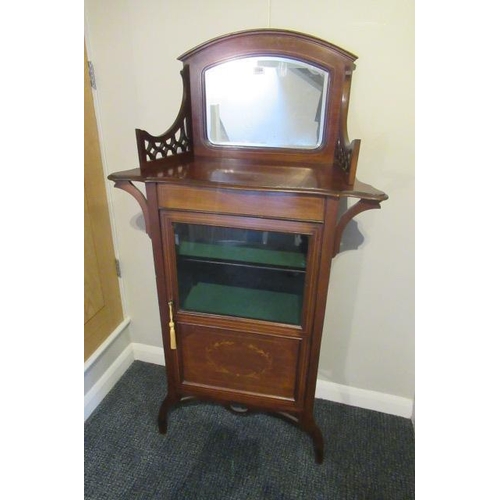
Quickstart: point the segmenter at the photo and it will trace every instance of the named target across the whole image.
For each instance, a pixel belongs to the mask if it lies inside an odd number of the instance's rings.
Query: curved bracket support
[[[345,228],[350,220],[360,213],[367,210],[380,208],[380,201],[370,200],[364,200],[362,199],[348,209],[339,219],[335,229],[334,242],[332,256],[332,258],[336,256],[339,252],[342,235]]]
[[[121,189],[132,195],[140,205],[144,217],[145,223],[145,229],[147,234],[151,238],[149,215],[148,203],[145,197],[142,193],[131,181],[120,180],[115,182],[114,187]]]

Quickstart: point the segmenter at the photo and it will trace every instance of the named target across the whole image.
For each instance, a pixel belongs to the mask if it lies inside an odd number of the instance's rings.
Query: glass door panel
[[[295,325],[301,324],[309,235],[179,223],[174,223],[177,275],[181,310],[263,320]]]

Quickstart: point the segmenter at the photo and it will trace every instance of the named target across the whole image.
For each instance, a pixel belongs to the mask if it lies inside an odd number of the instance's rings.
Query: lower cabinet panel
[[[199,326],[182,324],[177,323],[178,352],[181,383],[213,389],[239,391],[243,393],[296,401],[298,395],[296,386],[300,354],[301,339],[285,338],[224,330]]]

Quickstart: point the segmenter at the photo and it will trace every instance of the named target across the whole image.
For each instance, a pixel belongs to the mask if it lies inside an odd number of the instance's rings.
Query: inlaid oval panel
[[[252,394],[296,400],[298,391],[296,386],[301,338],[281,337],[231,331],[192,325],[178,324],[178,353],[180,357],[180,372],[182,383],[190,386],[211,387],[215,390],[224,390],[239,391]]]
[[[216,371],[239,377],[244,377],[259,378],[263,373],[271,368],[272,364],[272,354],[262,349],[251,343],[230,341],[225,341],[219,341],[206,348],[207,360],[213,366]]]

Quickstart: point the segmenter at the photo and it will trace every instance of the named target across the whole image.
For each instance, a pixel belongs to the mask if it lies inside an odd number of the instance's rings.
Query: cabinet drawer
[[[324,199],[320,197],[290,193],[262,192],[212,189],[158,184],[158,203],[161,208],[188,210],[206,212],[269,217],[322,222],[324,217]]]
[[[301,340],[296,339],[229,331],[213,328],[178,323],[178,353],[180,357],[180,367],[181,383],[184,384],[217,390],[234,391],[252,395],[272,397],[294,401],[298,397],[296,388]]]

